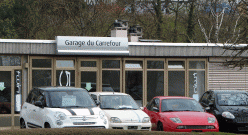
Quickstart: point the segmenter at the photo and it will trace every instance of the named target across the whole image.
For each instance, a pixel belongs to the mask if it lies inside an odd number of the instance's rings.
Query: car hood
[[[248,117],[248,106],[221,106],[221,107],[224,113],[224,111],[227,111],[231,113],[236,117]]]
[[[51,108],[47,109],[51,111],[49,112],[62,112],[66,114],[68,116],[82,116],[95,115],[99,115],[99,113],[101,110],[101,109],[97,107],[92,107],[94,108]]]
[[[149,117],[146,113],[141,110],[103,110],[108,118],[109,120],[112,117],[118,117],[123,123],[127,123],[130,122],[135,123],[142,122],[143,118],[145,117]]]
[[[208,113],[202,112],[197,112],[187,111],[183,111],[181,112],[164,112],[162,117],[164,117],[164,116],[168,118],[176,118],[174,117],[180,118],[183,124],[188,125],[204,125],[209,124],[208,121],[208,117],[216,117],[213,115]]]

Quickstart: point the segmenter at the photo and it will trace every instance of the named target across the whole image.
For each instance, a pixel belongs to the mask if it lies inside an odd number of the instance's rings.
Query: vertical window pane
[[[90,92],[96,92],[96,85],[97,87],[96,81],[96,76],[97,78],[96,73],[95,71],[89,71],[91,72],[86,71],[82,71],[81,74],[81,88],[83,88],[89,91]]]
[[[56,86],[75,86],[75,70],[57,70],[56,73]]]
[[[189,74],[189,96],[192,97],[198,101],[199,101],[199,99],[205,91],[205,71],[190,71]]]
[[[0,80],[0,114],[11,114],[11,71],[0,71],[0,77],[1,75]]]
[[[190,61],[189,64],[189,68],[192,69],[205,69],[205,61]]]
[[[32,59],[32,67],[38,67],[47,68],[51,68],[52,66],[51,67],[52,61],[51,59]]]
[[[169,71],[168,74],[168,95],[171,96],[185,96],[185,72],[183,71]]]
[[[32,85],[34,89],[34,87],[47,86],[51,86],[51,70],[33,70],[32,73]]]
[[[164,72],[162,71],[147,71],[147,101],[149,102],[153,97],[158,96],[164,96]]]
[[[0,66],[21,66],[21,57],[19,56],[0,56]]]
[[[102,71],[102,91],[111,91],[120,92],[120,71]]]
[[[81,61],[81,67],[96,67],[96,61]]]
[[[150,69],[164,69],[164,61],[147,61],[147,68]]]
[[[142,69],[143,67],[143,62],[141,61],[131,61],[127,60],[125,64],[125,68],[131,68]]]
[[[185,68],[185,64],[184,61],[169,61],[168,64],[168,68],[171,68],[176,69],[174,68],[179,69],[184,69]]]
[[[22,71],[20,70],[15,70],[15,77],[14,75],[15,79],[14,77],[15,81],[14,79],[15,91],[15,113],[18,114],[20,113],[21,109],[22,101],[22,97],[21,99],[22,95]]]
[[[141,108],[142,105],[143,95],[143,82],[142,77],[143,79],[143,75],[142,71],[126,71],[126,76],[125,80],[126,84],[124,85],[126,86],[125,89],[125,93],[130,94]]]
[[[56,60],[56,66],[57,68],[68,67],[72,67],[73,69],[74,65],[74,60]]]
[[[120,60],[102,60],[102,68],[120,68]]]

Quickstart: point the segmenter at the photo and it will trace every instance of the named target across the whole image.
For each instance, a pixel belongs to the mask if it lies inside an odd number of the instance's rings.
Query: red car
[[[152,125],[152,130],[166,131],[171,132],[219,132],[219,126],[217,120],[214,115],[211,114],[206,112],[203,108],[195,99],[187,97],[171,96],[157,96],[152,99],[143,110],[145,112],[149,115]]]

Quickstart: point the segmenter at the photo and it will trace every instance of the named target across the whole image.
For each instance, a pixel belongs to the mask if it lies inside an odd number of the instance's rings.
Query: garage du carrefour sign
[[[68,55],[129,55],[128,46],[128,38],[116,37],[88,37],[70,36],[58,36],[56,37],[57,47],[57,54]]]

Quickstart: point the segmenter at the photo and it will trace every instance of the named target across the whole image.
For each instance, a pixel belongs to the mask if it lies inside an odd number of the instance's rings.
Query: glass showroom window
[[[52,59],[32,59],[32,88],[35,87],[47,86],[51,86],[52,84]]]
[[[199,101],[199,99],[205,91],[205,61],[189,61],[189,96],[192,97],[198,101]]]
[[[116,92],[120,92],[120,66],[121,68],[120,60],[102,60],[102,91]]]
[[[143,61],[135,60],[126,60],[125,63],[125,93],[130,94],[132,96],[139,106],[143,106]]]
[[[185,62],[184,60],[180,60],[176,61],[169,60],[168,63],[168,96],[185,96]]]
[[[149,102],[153,97],[158,96],[164,96],[164,61],[161,61],[147,60],[147,102]]]
[[[56,60],[56,86],[75,86],[75,60]]]

